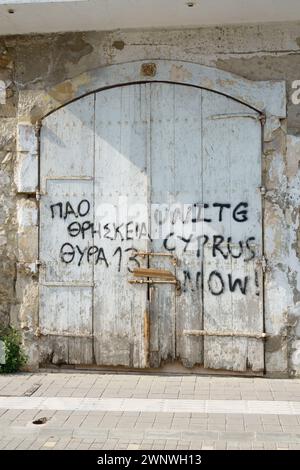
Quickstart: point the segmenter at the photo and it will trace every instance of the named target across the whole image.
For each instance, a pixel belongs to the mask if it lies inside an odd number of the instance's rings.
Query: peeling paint
[[[170,76],[170,80],[176,82],[183,82],[187,81],[191,78],[191,74],[187,69],[182,66],[173,65],[171,68]]]

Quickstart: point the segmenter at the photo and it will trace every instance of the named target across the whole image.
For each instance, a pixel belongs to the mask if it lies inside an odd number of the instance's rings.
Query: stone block
[[[17,143],[17,159],[15,175],[15,181],[18,192],[27,193],[31,193],[35,192],[38,186],[38,140],[36,136],[35,128],[29,124],[24,124],[20,123],[18,126]]]
[[[17,209],[18,231],[18,253],[19,251],[18,262],[21,263],[33,263],[37,260],[38,256],[38,229],[37,220],[38,214],[36,201],[28,199],[18,200]]]

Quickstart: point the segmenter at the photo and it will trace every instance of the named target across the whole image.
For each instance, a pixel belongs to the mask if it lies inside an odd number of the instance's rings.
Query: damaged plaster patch
[[[55,86],[50,92],[49,90],[49,95],[55,99],[59,102],[63,102],[62,103],[70,101],[74,98],[74,93],[73,86],[71,81],[67,81]]]
[[[81,59],[81,58],[92,53],[93,47],[87,42],[84,39],[80,34],[72,33],[67,36],[67,39],[63,36],[58,35],[57,41],[56,42],[56,46],[61,50],[62,58],[61,56],[62,63],[66,62],[70,62],[76,65]]]
[[[15,74],[14,80],[17,84],[19,89],[26,89],[30,90],[37,89],[44,89],[45,85],[51,87],[66,80],[70,77],[85,71],[86,67],[80,65],[82,59],[90,56],[93,51],[94,47],[84,39],[84,33],[63,33],[54,35],[38,35],[31,37],[26,36],[23,40],[18,41],[16,46],[17,56]]]
[[[291,97],[292,91],[291,84],[299,75],[299,58],[300,50],[294,51],[284,52],[280,56],[276,50],[265,55],[256,51],[252,56],[244,57],[242,53],[238,58],[234,55],[217,59],[215,63],[216,67],[229,72],[233,73],[251,80],[269,80],[271,76],[273,80],[285,80],[287,87],[287,96],[288,100],[287,107],[287,120],[288,128],[290,133],[299,132],[300,126],[300,119],[299,106],[295,105],[291,102]]]
[[[48,90],[48,95],[44,99],[44,104],[49,105],[51,110],[51,104],[53,107],[53,101],[61,104],[65,104],[71,101],[78,96],[85,94],[87,88],[90,82],[90,75],[87,73],[83,73],[73,78],[72,81],[68,80],[59,84]],[[37,109],[41,112],[40,108]]]

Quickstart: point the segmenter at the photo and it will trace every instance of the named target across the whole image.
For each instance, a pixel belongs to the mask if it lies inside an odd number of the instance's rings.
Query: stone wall
[[[32,181],[32,166],[36,165],[36,141],[33,134],[35,125],[43,113],[45,91],[56,88],[56,92],[65,96],[72,93],[65,81],[100,66],[139,60],[167,59],[189,61],[218,68],[251,80],[285,80],[287,87],[287,119],[273,124],[269,141],[264,150],[264,165],[266,192],[266,211],[269,225],[275,224],[281,230],[266,232],[266,248],[270,269],[267,275],[267,285],[266,296],[269,308],[283,313],[276,316],[278,323],[265,325],[273,336],[266,344],[266,357],[267,369],[270,374],[300,374],[300,227],[299,223],[300,175],[300,106],[291,102],[292,82],[300,79],[300,23],[215,27],[186,30],[158,30],[73,33],[46,35],[0,37],[0,321],[6,323],[10,321],[22,328],[32,367],[38,366],[38,345],[35,333],[38,329],[36,260],[38,243],[35,189],[38,181]],[[28,247],[27,239],[33,241]]]

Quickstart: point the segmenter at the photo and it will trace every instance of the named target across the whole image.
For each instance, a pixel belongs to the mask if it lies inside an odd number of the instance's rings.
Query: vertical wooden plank
[[[87,252],[92,240],[92,230],[86,230],[83,238],[81,227],[93,221],[93,182],[94,102],[93,96],[89,96],[64,107],[50,115],[44,120],[41,132],[41,155],[40,174],[42,198],[40,204],[40,259],[46,265],[41,267],[40,304],[39,320],[41,332],[50,335],[42,338],[41,348],[52,349],[52,361],[58,363],[81,363],[88,364],[93,361],[92,328],[92,266],[88,261]]]
[[[174,84],[152,83],[151,88],[151,214],[151,221],[152,251],[159,253],[165,251],[164,240],[168,237],[170,228],[167,221],[170,207],[174,201],[175,182],[174,165],[175,146],[174,137],[175,122],[174,109]],[[151,336],[150,347],[152,362],[152,366],[159,366],[161,361],[174,360],[176,355],[175,340],[176,323],[175,312],[175,302],[174,285],[158,284],[152,288],[151,307]],[[174,271],[174,267],[164,258],[158,257],[151,257],[149,261],[151,267],[164,269],[169,268]]]
[[[203,91],[204,197],[208,206],[205,217],[210,221],[205,225],[204,232],[210,237],[204,248],[204,329],[211,331],[225,331],[258,333],[263,331],[262,291],[261,286],[261,272],[257,266],[257,260],[261,254],[261,206],[259,188],[261,181],[261,168],[260,123],[255,112],[243,105],[223,96]],[[258,372],[263,369],[263,344],[261,340],[233,337],[204,337],[204,366],[210,368],[243,371],[250,369]],[[220,204],[227,204],[231,207],[224,206],[221,209]],[[251,247],[252,242],[256,247]]]
[[[198,242],[202,238],[203,230],[203,224],[199,217],[203,201],[202,168],[201,101],[201,90],[196,88],[175,85],[174,108],[175,123],[174,130],[174,145],[175,149],[174,168],[175,178],[174,187],[175,191],[174,198],[175,205],[172,211],[173,223],[173,229],[176,247],[175,253],[179,261],[179,265],[176,269],[176,274],[181,283],[181,294],[176,296],[176,356],[188,367],[202,363],[203,338],[183,335],[183,330],[193,330],[202,329],[202,260]],[[176,205],[182,215],[181,219],[175,215]]]
[[[130,275],[128,269],[139,266],[139,258],[133,259],[132,249],[145,251],[147,246],[147,235],[141,233],[147,231],[148,212],[147,205],[147,174],[146,147],[147,143],[146,94],[145,85],[133,85],[104,91],[96,93],[95,130],[95,226],[99,228],[95,236],[95,244],[101,248],[101,257],[95,261],[94,271],[95,287],[94,311],[95,353],[97,365],[121,365],[133,367],[145,367],[144,317],[147,306],[147,286],[131,285],[127,282]]]

